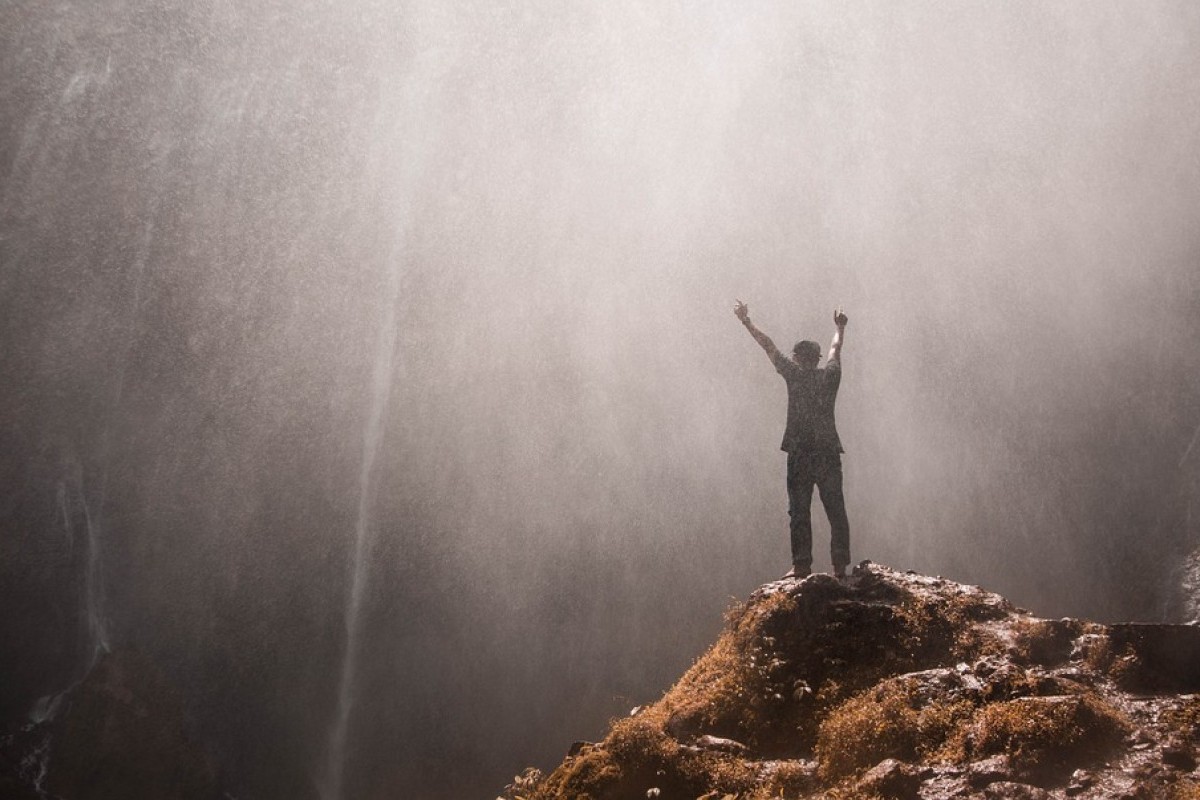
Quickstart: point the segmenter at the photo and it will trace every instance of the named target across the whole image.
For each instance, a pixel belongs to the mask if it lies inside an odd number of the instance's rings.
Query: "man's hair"
[[[802,360],[819,360],[821,353],[820,345],[814,341],[804,340],[797,343],[794,347],[793,352],[795,357]]]

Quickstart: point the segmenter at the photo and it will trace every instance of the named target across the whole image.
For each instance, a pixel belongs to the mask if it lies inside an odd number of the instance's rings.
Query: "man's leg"
[[[835,453],[823,458],[817,481],[820,497],[831,526],[831,557],[835,570],[841,572],[850,562],[849,527],[843,492],[843,478],[840,454]]]
[[[812,555],[811,550],[812,538],[810,508],[814,482],[807,454],[788,452],[787,484],[789,503],[791,554],[793,565],[798,573],[807,574],[811,569]]]

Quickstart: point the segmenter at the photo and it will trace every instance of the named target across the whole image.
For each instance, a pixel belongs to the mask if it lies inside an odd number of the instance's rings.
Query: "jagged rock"
[[[567,757],[574,757],[579,755],[587,748],[595,746],[595,743],[580,740],[572,743],[567,753]]]
[[[1013,776],[1013,768],[1008,755],[1000,754],[970,764],[967,769],[967,783],[976,788],[982,788],[999,781],[1005,781]]]
[[[865,796],[874,796],[891,800],[916,800],[918,788],[923,778],[918,770],[895,759],[886,759],[866,772],[858,782],[857,791]]]
[[[699,749],[725,753],[740,756],[748,754],[748,748],[743,744],[732,739],[724,738],[708,735],[704,735],[697,738],[695,744]]]
[[[1168,625],[1105,625],[1068,619],[1042,620],[979,588],[863,562],[846,581],[823,575],[769,582],[731,612],[721,637],[658,702],[643,706],[636,715],[615,721],[603,742],[580,751],[523,795],[530,800],[641,798],[649,788],[660,788],[664,797],[907,797],[1088,798],[1192,796],[1199,784],[1193,740],[1200,734],[1200,696],[1180,693],[1200,690],[1200,628]]]
[[[1027,784],[1008,781],[1000,781],[989,784],[984,790],[984,796],[989,800],[1049,800],[1053,795],[1041,788]]]

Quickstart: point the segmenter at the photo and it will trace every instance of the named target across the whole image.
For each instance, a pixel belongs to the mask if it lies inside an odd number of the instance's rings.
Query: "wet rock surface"
[[[861,795],[885,798],[889,800],[916,800],[922,779],[921,771],[913,766],[889,757],[867,771],[859,781],[856,788]]]
[[[730,612],[725,632],[662,699],[613,724],[605,741],[572,754],[546,776],[531,770],[506,795],[534,800],[588,797],[598,800],[643,799],[652,788],[662,797],[809,798],[1166,798],[1200,798],[1200,628],[1186,625],[1102,625],[1074,619],[1044,620],[983,589],[864,562],[844,581],[823,574],[768,583]]]

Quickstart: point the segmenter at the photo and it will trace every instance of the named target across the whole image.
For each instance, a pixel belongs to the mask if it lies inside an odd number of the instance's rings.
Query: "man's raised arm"
[[[734,309],[734,313],[747,329],[756,342],[765,350],[773,365],[780,354],[773,341],[750,321],[748,313],[748,305],[737,299]]]
[[[834,319],[836,330],[833,340],[830,347],[827,364],[837,364],[840,368],[840,358],[845,329],[848,319],[842,310],[839,308],[834,311]]]

